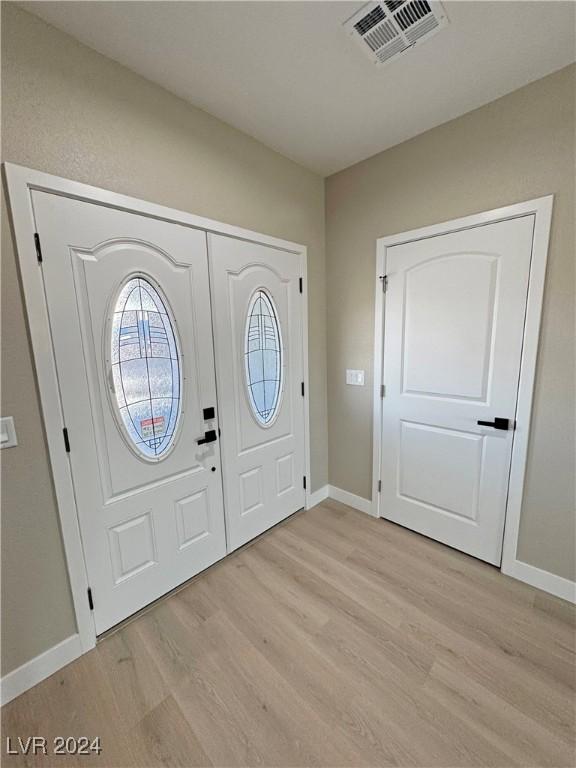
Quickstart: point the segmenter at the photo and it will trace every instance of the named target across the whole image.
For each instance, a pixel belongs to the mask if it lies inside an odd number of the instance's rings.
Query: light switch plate
[[[346,369],[346,384],[351,385],[360,386],[364,386],[364,382],[365,370],[356,370]]]
[[[15,428],[13,417],[2,417],[0,420],[0,448],[7,448],[17,446],[18,443]]]

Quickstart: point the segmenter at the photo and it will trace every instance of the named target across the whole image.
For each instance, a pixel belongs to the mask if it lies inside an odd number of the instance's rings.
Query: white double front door
[[[298,255],[103,206],[36,191],[31,196],[43,255],[42,268],[64,422],[62,450],[69,449],[69,458],[97,635],[183,582],[304,505],[304,402],[302,396],[302,312]]]
[[[381,509],[384,517],[494,564],[500,565],[525,317],[534,223],[531,215],[393,246],[387,249],[383,372],[385,387],[382,428]]]

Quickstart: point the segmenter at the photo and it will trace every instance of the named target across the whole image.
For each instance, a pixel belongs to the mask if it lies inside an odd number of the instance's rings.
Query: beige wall
[[[325,348],[324,183],[321,178],[91,50],[16,7],[2,3],[2,159],[308,245],[309,251],[311,432],[312,436],[312,490],[327,483]],[[3,452],[2,513],[2,675],[73,633],[74,624],[52,485],[12,245],[3,213],[2,257],[3,343],[2,414],[14,415],[20,446]]]
[[[576,69],[574,65],[330,177],[326,185],[327,227],[326,234],[328,318],[329,483],[366,498],[371,492],[372,430],[371,388],[345,386],[345,368],[366,369],[369,383],[372,375],[375,263],[375,242],[378,237],[553,193],[555,199],[526,486],[521,520],[519,559],[567,578],[575,578],[575,517],[574,482],[575,460],[574,380],[575,346],[574,329],[575,265],[574,214]]]
[[[377,237],[553,192],[556,196],[526,493],[521,525],[520,556],[528,562],[572,579],[574,575],[574,103],[575,67],[569,68],[327,179],[328,313],[330,483],[362,496],[370,496],[372,406],[369,387],[345,387],[344,368],[365,368],[370,381],[373,337],[374,246]],[[312,433],[312,489],[327,483],[325,328],[324,191],[322,179],[85,47],[14,6],[2,4],[2,159],[300,242],[309,246]],[[2,675],[73,633],[74,622],[22,302],[5,208],[2,212],[2,414],[15,416],[20,446],[2,453]]]

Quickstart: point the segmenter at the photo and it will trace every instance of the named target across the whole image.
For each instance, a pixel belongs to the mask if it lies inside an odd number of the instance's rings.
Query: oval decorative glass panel
[[[113,385],[120,418],[132,446],[138,454],[149,460],[158,460],[168,451],[174,439],[181,411],[181,369],[179,347],[166,302],[149,280],[140,275],[128,279],[120,289],[113,311],[111,337],[111,356]]]
[[[245,373],[250,405],[257,421],[262,425],[268,425],[274,420],[279,406],[282,383],[282,359],[283,351],[278,316],[271,296],[262,289],[257,289],[250,300],[247,315],[245,337]]]

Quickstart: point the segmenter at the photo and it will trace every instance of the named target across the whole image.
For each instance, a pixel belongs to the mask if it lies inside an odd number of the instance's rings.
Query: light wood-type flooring
[[[388,522],[377,520],[328,500],[312,510],[297,515],[207,571],[100,642],[96,648],[3,708],[3,765],[172,766],[574,766],[574,728],[575,639],[572,606],[502,575],[497,569]],[[102,755],[82,758],[6,758],[6,736],[101,736]]]

